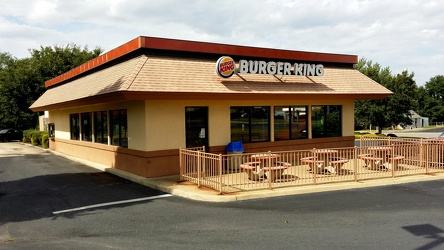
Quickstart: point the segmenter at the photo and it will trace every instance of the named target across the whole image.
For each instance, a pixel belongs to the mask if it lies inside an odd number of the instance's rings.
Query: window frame
[[[70,115],[70,139],[73,140],[80,140],[80,114],[78,113],[73,113],[71,114]]]
[[[271,106],[230,106],[230,133],[231,141],[241,141],[245,143],[265,142],[269,142],[270,140],[271,129],[270,128],[271,123],[270,118],[270,114]],[[237,120],[233,119],[234,114],[239,114],[239,112],[233,112],[236,108],[238,111],[245,112],[238,117],[243,119],[243,123],[239,123],[244,126],[241,126],[240,125],[241,131],[245,131],[247,129],[247,133],[234,133],[233,130],[235,129],[239,129],[239,126],[234,122]],[[266,122],[265,124],[259,120],[258,120],[256,124],[253,120],[256,113],[264,113]],[[259,127],[266,126],[266,131],[261,130],[260,129],[258,133],[255,128],[253,128],[259,126]],[[266,109],[261,112],[253,112],[259,109]],[[259,137],[256,140],[255,137]],[[245,128],[246,124],[247,128]],[[236,138],[240,136],[240,138]]]
[[[95,143],[108,144],[109,131],[108,126],[109,123],[108,118],[108,111],[95,111],[93,112],[94,136],[94,141]]]
[[[274,141],[297,140],[304,139],[308,139],[308,105],[292,105],[290,106],[274,106]],[[296,111],[297,112],[302,110],[305,114],[305,122],[302,122],[302,128],[298,128],[300,121],[295,122],[294,120]],[[282,114],[282,119],[288,123],[277,123],[277,121]],[[284,109],[288,109],[288,113],[281,114],[276,112],[285,112]],[[285,128],[280,130],[278,125],[282,124]],[[297,118],[302,117],[298,113]],[[289,132],[286,135],[285,132]]]
[[[120,109],[116,110],[110,110],[109,113],[109,128],[110,144],[114,146],[126,147],[127,149],[128,145],[128,130],[127,113],[127,109]],[[114,126],[117,126],[117,131],[114,130]],[[114,116],[115,114],[117,115],[117,119],[116,120]],[[117,132],[117,137],[116,139],[115,132]]]
[[[320,138],[337,137],[341,137],[343,133],[343,124],[342,120],[343,114],[343,105],[311,105],[311,128],[312,138]],[[316,112],[314,109],[318,108],[320,107],[321,112]],[[338,112],[338,115],[334,114]],[[339,126],[335,125],[339,124]]]
[[[80,114],[81,133],[81,140],[84,141],[92,142],[92,134],[93,134],[92,130],[93,126],[92,121],[92,112],[84,112]]]

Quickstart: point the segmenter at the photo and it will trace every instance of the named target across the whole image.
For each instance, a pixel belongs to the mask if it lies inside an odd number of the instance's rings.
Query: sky
[[[418,86],[424,85],[431,77],[444,74],[444,1],[418,0],[229,0],[81,0],[74,1],[61,0],[0,0],[0,52],[8,53],[17,58],[30,57],[29,49],[38,49],[42,46],[64,46],[72,44],[93,49],[99,46],[106,52],[140,36],[158,37],[229,44],[292,50],[356,55],[379,64],[383,67],[389,67],[394,75],[406,70],[415,74],[414,78]]]

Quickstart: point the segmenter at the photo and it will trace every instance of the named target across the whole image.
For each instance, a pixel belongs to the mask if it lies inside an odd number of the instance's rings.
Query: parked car
[[[23,137],[23,133],[21,130],[13,129],[4,129],[0,131],[0,141],[4,142],[17,140],[20,141],[21,141]]]

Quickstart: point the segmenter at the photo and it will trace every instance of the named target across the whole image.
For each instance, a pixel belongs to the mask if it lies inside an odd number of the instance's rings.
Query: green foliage
[[[30,50],[31,54],[31,58],[34,60],[35,69],[39,74],[41,78],[40,80],[43,84],[46,81],[64,73],[96,57],[100,55],[103,49],[96,48],[89,52],[87,45],[83,48],[74,44],[70,44],[65,46],[60,46],[56,45],[52,47],[48,46],[45,47],[41,46],[39,50],[34,49]]]
[[[362,137],[386,137],[386,135],[382,134],[366,133],[356,133],[354,134],[355,138],[356,139],[360,139]]]
[[[20,129],[25,129],[34,127],[38,122],[38,114],[30,110],[29,106],[42,95],[45,90],[44,82],[68,71],[98,56],[102,51],[99,47],[90,52],[87,47],[82,48],[75,45],[68,45],[64,47],[60,46],[49,46],[45,47],[41,46],[39,50],[34,49],[30,50],[31,57],[22,59],[17,59],[6,53],[0,53],[0,127],[12,127]]]
[[[31,139],[31,143],[33,146],[37,146],[38,145],[40,141],[39,142],[38,134],[34,134],[36,133],[32,134]]]
[[[21,140],[25,143],[30,143],[31,141],[31,134],[36,130],[31,129],[29,130],[27,130],[23,131],[23,140]]]
[[[389,67],[383,68],[377,63],[374,65],[372,61],[368,61],[365,59],[360,59],[359,63],[354,67],[358,70],[372,79],[379,83],[393,92],[393,95],[387,98],[379,100],[360,100],[355,102],[355,126],[358,128],[366,128],[371,125],[379,127],[379,131],[381,134],[382,129],[387,127],[401,125],[408,125],[412,124],[410,110],[414,110],[417,105],[416,101],[417,89],[416,82],[413,80],[414,74],[403,71],[402,73],[395,76],[392,75]]]
[[[440,122],[444,121],[444,77],[442,74],[437,76],[433,77],[427,82],[426,81],[425,87],[420,87],[418,91],[418,113],[425,117],[429,117],[430,122]]]
[[[23,142],[25,143],[29,143],[35,146],[39,146],[40,145],[45,148],[48,148],[49,144],[49,136],[47,131],[41,131],[33,129],[29,129],[31,130],[27,130],[23,131]]]
[[[41,141],[42,147],[46,149],[47,148],[49,148],[49,137],[48,133],[44,134],[43,133]]]

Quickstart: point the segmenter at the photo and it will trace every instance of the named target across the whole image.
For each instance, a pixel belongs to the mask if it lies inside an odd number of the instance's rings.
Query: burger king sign
[[[223,56],[219,58],[216,64],[216,72],[220,77],[227,78],[231,77],[235,72],[235,62],[231,57],[227,56]]]
[[[239,60],[238,67],[236,69],[236,63],[231,57],[227,56],[222,56],[217,60],[216,67],[216,72],[220,77],[227,78],[231,77],[234,73],[247,74],[259,74],[282,75],[310,76],[324,76],[324,66],[321,64],[299,63],[282,62],[268,61],[245,60],[243,59]]]

